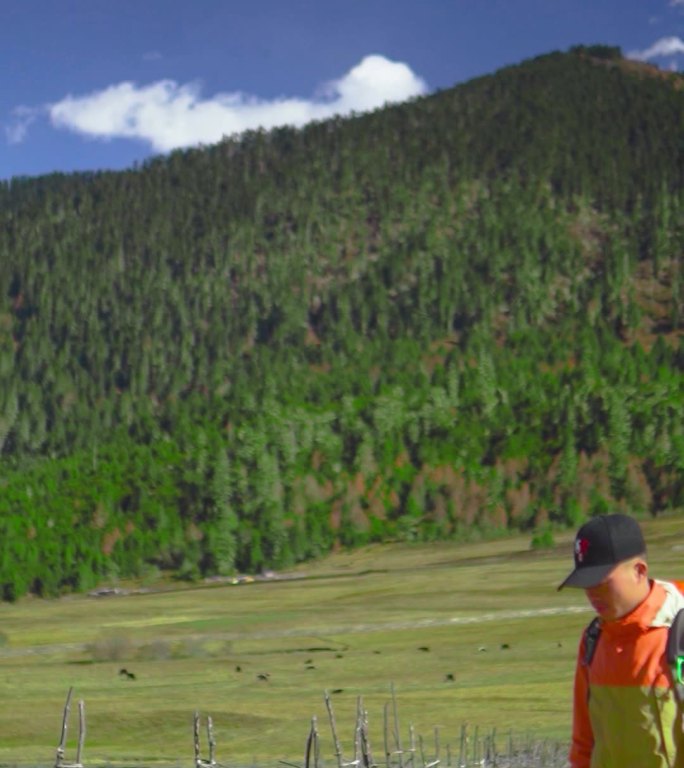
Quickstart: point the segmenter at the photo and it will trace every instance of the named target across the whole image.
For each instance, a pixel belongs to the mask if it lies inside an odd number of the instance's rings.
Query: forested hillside
[[[574,525],[586,515],[610,509],[652,514],[684,506],[684,367],[682,269],[684,233],[684,77],[625,61],[616,48],[592,47],[551,54],[418,100],[353,118],[228,138],[215,146],[173,153],[126,172],[61,175],[8,181],[0,189],[0,594],[4,599],[88,588],[112,576],[150,576],[162,568],[184,578],[282,567],[341,546],[388,539],[426,540],[525,528],[542,540],[551,525]]]

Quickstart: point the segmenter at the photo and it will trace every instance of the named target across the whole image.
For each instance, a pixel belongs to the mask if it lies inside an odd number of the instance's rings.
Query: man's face
[[[609,621],[617,619],[629,613],[641,603],[648,592],[647,568],[644,559],[636,558],[617,565],[601,583],[585,590],[588,599],[597,614],[604,620]]]

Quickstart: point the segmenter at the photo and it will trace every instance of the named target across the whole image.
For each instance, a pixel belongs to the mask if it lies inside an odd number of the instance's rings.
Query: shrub
[[[111,635],[104,634],[100,635],[97,639],[87,645],[87,651],[95,661],[120,661],[124,659],[130,659],[134,652],[134,645],[128,636],[120,633],[116,633]]]

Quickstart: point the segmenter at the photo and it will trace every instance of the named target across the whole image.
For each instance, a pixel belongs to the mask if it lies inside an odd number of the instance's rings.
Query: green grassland
[[[485,542],[374,546],[334,555],[291,572],[293,579],[182,587],[161,584],[149,592],[102,598],[71,596],[53,600],[26,599],[0,606],[0,626],[4,643],[0,650],[0,764],[51,764],[59,739],[64,701],[70,685],[74,687],[67,757],[74,759],[77,725],[76,699],[84,699],[87,721],[84,763],[190,763],[193,757],[192,724],[195,709],[213,718],[218,761],[229,764],[274,763],[279,759],[301,763],[312,716],[317,716],[323,756],[333,760],[334,750],[323,694],[329,690],[345,755],[352,753],[357,698],[361,695],[370,723],[371,746],[377,758],[383,755],[383,716],[394,685],[404,739],[410,725],[430,744],[438,727],[442,746],[458,742],[462,725],[532,734],[537,738],[566,739],[570,723],[570,692],[578,635],[590,616],[581,591],[555,591],[570,566],[571,534],[563,534],[552,550],[532,551],[527,536]],[[657,577],[683,577],[681,516],[645,522],[652,573]],[[122,666],[135,673],[135,681],[118,674]]]

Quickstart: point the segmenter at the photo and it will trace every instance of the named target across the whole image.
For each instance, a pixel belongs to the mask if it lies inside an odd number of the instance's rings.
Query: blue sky
[[[192,0],[0,0],[0,179],[81,170],[120,169],[175,148],[212,143],[227,135],[262,126],[301,124],[337,113],[359,112],[457,84],[528,58],[576,44],[602,43],[620,46],[626,55],[649,61],[665,69],[684,70],[684,0]]]

